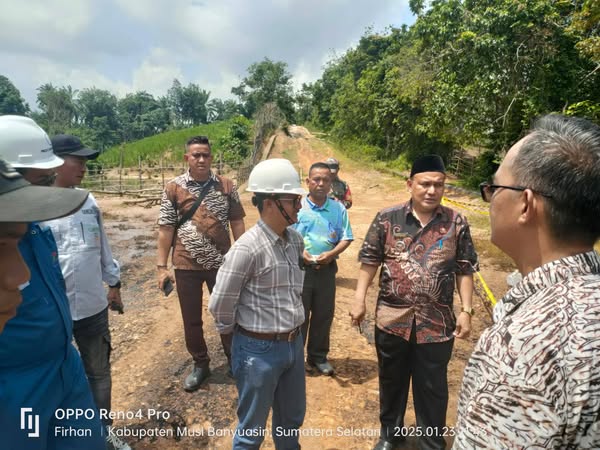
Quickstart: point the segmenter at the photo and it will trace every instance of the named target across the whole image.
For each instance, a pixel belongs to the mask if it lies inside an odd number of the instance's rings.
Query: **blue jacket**
[[[57,419],[57,410],[72,408],[96,410],[79,355],[72,344],[72,321],[54,239],[50,229],[32,223],[19,245],[19,249],[31,273],[29,285],[22,290],[22,302],[15,317],[8,321],[0,337],[0,442],[8,448],[20,449],[71,448],[100,449],[106,447],[99,432],[101,426],[97,411],[92,419],[64,420]],[[88,437],[66,437],[55,431],[61,427],[71,427],[91,430]],[[31,408],[30,415],[38,417],[38,426],[32,421],[34,428],[21,429],[22,408]],[[37,433],[39,438],[28,437],[28,433]]]

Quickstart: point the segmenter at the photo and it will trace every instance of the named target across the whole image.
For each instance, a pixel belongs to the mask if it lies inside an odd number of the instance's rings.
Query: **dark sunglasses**
[[[276,198],[280,201],[282,201],[293,202],[293,206],[301,206],[301,203],[302,197],[300,196],[294,198],[278,197]]]
[[[493,184],[486,182],[479,184],[481,196],[484,201],[490,203],[491,199],[495,192],[499,189],[507,189],[517,191],[524,191],[528,189],[537,194],[548,198],[552,198],[551,195],[546,194],[526,187],[518,186],[513,186],[499,185]]]

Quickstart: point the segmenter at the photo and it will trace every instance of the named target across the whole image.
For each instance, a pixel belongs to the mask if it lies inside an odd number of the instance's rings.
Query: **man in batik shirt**
[[[442,159],[435,155],[427,155],[415,161],[407,185],[412,198],[407,203],[384,209],[378,213],[369,229],[359,255],[361,265],[353,307],[350,313],[354,324],[358,324],[365,316],[365,299],[368,287],[381,265],[380,288],[377,302],[375,338],[379,367],[381,438],[375,450],[393,450],[408,435],[420,436],[420,448],[445,449],[446,415],[448,399],[447,368],[452,352],[454,337],[465,338],[469,335],[472,315],[473,272],[477,271],[478,264],[467,221],[462,215],[440,204],[445,186],[445,169]],[[411,377],[416,417],[416,430],[404,428],[404,417]],[[461,300],[462,308],[457,319],[454,314],[453,297],[455,283]]]
[[[556,448],[600,448],[600,258],[593,248],[600,235],[600,128],[587,120],[557,115],[541,117],[528,135],[511,148],[496,173],[492,183],[482,183],[481,190],[483,198],[490,203],[491,241],[514,260],[523,280],[512,288],[497,305],[494,311],[494,324],[483,333],[466,367],[459,401],[455,449]]]

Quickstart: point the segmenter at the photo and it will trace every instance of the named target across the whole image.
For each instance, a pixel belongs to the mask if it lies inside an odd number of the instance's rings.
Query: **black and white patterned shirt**
[[[211,182],[206,195],[192,217],[177,229],[176,238],[174,242],[173,263],[178,269],[191,270],[214,270],[219,268],[223,260],[223,256],[229,249],[231,245],[229,233],[229,222],[233,220],[241,220],[245,215],[236,188],[230,194],[225,193],[221,178],[212,173],[206,182],[200,182],[193,179],[188,171],[168,182],[162,195],[158,223],[161,226],[175,227],[182,216],[192,208],[207,182]]]
[[[465,370],[458,408],[458,416],[454,449],[559,448],[600,448],[600,256],[593,251],[554,261],[537,268],[511,289],[496,307],[494,313],[495,324],[482,334]]]
[[[218,272],[208,308],[214,317],[218,329],[221,334],[231,333],[236,323],[248,330],[260,333],[278,333],[291,331],[304,323],[304,309],[301,297],[304,275],[300,265],[304,247],[302,236],[294,230],[289,228],[285,230],[285,239],[281,238],[260,219],[259,222],[240,237],[225,256],[223,264]]]

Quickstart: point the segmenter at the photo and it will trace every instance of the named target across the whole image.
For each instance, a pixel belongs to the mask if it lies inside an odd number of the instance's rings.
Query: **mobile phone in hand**
[[[174,288],[173,284],[171,280],[172,279],[167,278],[163,285],[163,286],[162,290],[166,298],[167,297],[168,297],[173,290]]]
[[[116,311],[120,314],[124,314],[124,310],[122,305],[115,303],[111,303],[110,308],[112,311]]]

